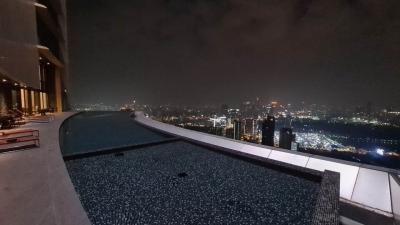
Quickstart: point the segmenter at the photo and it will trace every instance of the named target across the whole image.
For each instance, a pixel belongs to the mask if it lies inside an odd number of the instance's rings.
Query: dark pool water
[[[62,152],[64,156],[77,154],[81,153],[97,151],[101,149],[105,149],[125,146],[130,145],[144,144],[146,143],[164,140],[170,137],[150,130],[136,123],[130,117],[130,113],[126,112],[83,112],[72,117],[65,121],[60,130],[60,143]]]
[[[131,150],[118,155],[112,154],[72,160],[66,162],[67,168],[84,207],[90,219],[94,225],[161,224],[262,224],[285,225],[292,224],[305,225],[309,224],[320,187],[319,183],[307,180],[235,158],[214,152],[202,147],[185,142],[179,141],[171,143],[158,145]],[[151,131],[144,131],[147,135],[135,132],[139,136],[131,138],[138,141],[142,138],[157,137],[150,135]],[[89,132],[86,137],[80,140],[94,139]]]

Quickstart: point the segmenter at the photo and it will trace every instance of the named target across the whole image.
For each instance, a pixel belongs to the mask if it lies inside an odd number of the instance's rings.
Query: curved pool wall
[[[137,224],[265,224],[284,225],[288,224],[311,225],[320,191],[321,183],[285,173],[237,158],[232,157],[183,141],[174,142],[125,151],[121,154],[111,154],[68,160],[66,164],[72,180],[79,194],[83,205],[86,210],[93,225],[105,225],[118,224],[122,225]],[[338,191],[336,197],[338,201]]]
[[[225,223],[236,224],[338,224],[339,180],[337,173],[321,172],[295,166],[264,158],[252,158],[245,155],[229,154],[218,149],[200,145],[176,138],[169,142],[164,142],[172,137],[167,134],[160,134],[160,130],[141,124],[131,118],[128,113],[110,112],[91,112],[78,114],[66,121],[60,131],[63,144],[67,143],[67,154],[74,157],[65,156],[66,164],[73,183],[92,223],[96,225],[111,224],[146,224],[175,222],[177,224],[216,224]],[[109,136],[110,127],[113,127],[114,134]],[[120,150],[121,143],[127,146]],[[111,147],[116,145],[117,152]],[[155,143],[148,145],[144,142]]]
[[[393,182],[389,175],[394,174],[398,175],[399,171],[340,160],[308,154],[290,151],[277,148],[238,141],[226,138],[185,129],[157,121],[145,116],[143,112],[136,112],[135,120],[140,123],[151,128],[164,132],[164,133],[178,136],[184,139],[224,149],[228,151],[247,154],[278,161],[294,165],[319,171],[331,170],[340,173],[340,194],[341,200],[388,216],[392,216],[398,213],[398,207],[393,208],[392,205],[396,206],[400,204],[398,197],[393,198],[391,193],[398,193],[398,183]]]
[[[64,162],[61,152],[59,142],[59,129],[63,121],[75,113],[57,113],[54,120],[48,123],[32,123],[22,126],[21,128],[39,129],[40,135],[40,147],[36,148],[8,152],[0,154],[0,225],[24,225],[28,224],[47,225],[89,225],[91,224],[74,188]]]
[[[60,130],[60,143],[63,156],[66,157],[83,154],[84,153],[93,153],[115,149],[124,148],[156,142],[168,140],[171,136],[149,130],[141,125],[130,119],[131,112],[81,112],[67,119],[63,124]]]

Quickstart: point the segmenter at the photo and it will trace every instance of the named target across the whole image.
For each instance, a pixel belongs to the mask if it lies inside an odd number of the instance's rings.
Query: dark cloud
[[[77,101],[89,101],[122,102],[133,95],[145,102],[160,103],[231,103],[258,96],[293,101],[307,100],[319,103],[342,104],[363,104],[368,101],[384,104],[396,104],[399,97],[400,67],[398,61],[400,54],[400,1],[394,0],[331,0],[327,1],[313,0],[219,0],[149,0],[143,1],[113,0],[69,0],[69,12],[71,64],[73,97]]]

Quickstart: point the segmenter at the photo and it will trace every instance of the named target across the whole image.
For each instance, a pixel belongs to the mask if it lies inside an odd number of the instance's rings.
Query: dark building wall
[[[292,143],[295,139],[295,137],[291,128],[281,128],[280,131],[279,143],[279,147],[282,148],[286,149],[291,150],[291,147]]]
[[[68,77],[68,64],[69,60],[68,55],[68,44],[67,25],[67,21],[66,0],[38,0],[38,2],[47,6],[49,14],[54,23],[56,24],[57,28],[58,35],[56,35],[59,43],[58,50],[59,48],[59,59],[66,65],[64,69],[66,74],[63,77],[67,84]]]
[[[36,13],[33,1],[27,0],[0,0],[0,71],[15,80],[33,88],[39,88],[38,69],[38,52],[36,46],[37,42],[36,23]]]
[[[235,120],[234,123],[234,129],[233,138],[237,140],[241,140],[242,132],[242,122],[238,120]]]
[[[39,17],[38,16],[37,23],[38,41],[40,45],[45,46],[50,49],[50,50],[56,57],[60,59],[60,46],[63,42],[58,40],[56,35],[51,31],[43,20]]]
[[[225,135],[226,137],[234,139],[234,128],[227,128],[225,132],[226,132]]]
[[[59,111],[68,109],[67,101],[68,77],[68,50],[67,42],[66,9],[65,0],[0,0],[0,78],[6,78],[7,82],[14,84],[13,90],[24,89],[28,91],[43,92],[48,95],[48,101],[47,109],[53,109]],[[53,68],[52,73],[46,73],[46,84],[43,84],[42,76],[39,73],[40,65],[44,62]],[[3,112],[5,108],[11,108],[5,104],[10,99],[4,99],[7,101],[1,101]],[[32,109],[23,106],[24,112],[31,113]],[[29,95],[25,102],[31,102],[31,98]]]
[[[245,120],[244,127],[244,133],[247,135],[251,135],[251,136],[255,135],[256,123],[257,122],[253,119],[245,119],[244,122]]]
[[[275,122],[275,118],[272,116],[268,116],[267,119],[264,120],[262,124],[262,144],[265,145],[270,146],[274,146],[274,140]]]
[[[7,113],[7,110],[9,106],[8,107],[9,103],[8,105],[8,99],[11,99],[7,96],[10,92],[8,90],[7,91],[5,86],[4,88],[1,84],[0,86],[0,115],[3,114]]]

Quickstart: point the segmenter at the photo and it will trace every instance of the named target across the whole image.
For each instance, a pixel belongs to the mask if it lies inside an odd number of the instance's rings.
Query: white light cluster
[[[300,132],[302,133],[295,132],[296,138],[296,142],[300,144],[298,145],[302,148],[307,148],[323,150],[331,151],[335,149],[339,150],[342,149],[346,148],[346,147],[336,141],[333,140],[326,136],[326,135],[318,133],[306,133]],[[275,144],[279,143],[279,132],[276,131],[274,134],[274,140]]]

